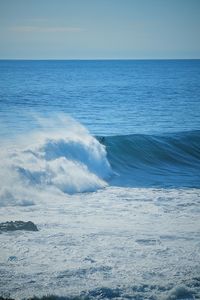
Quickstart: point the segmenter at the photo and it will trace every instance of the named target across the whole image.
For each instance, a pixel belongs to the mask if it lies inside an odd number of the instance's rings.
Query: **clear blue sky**
[[[0,0],[0,58],[27,59],[81,59],[112,58],[110,59],[122,58],[126,59],[131,58],[136,59],[145,58],[200,58],[200,0]]]

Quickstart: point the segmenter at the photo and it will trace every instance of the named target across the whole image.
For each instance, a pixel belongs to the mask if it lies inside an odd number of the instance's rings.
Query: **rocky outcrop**
[[[30,221],[26,222],[22,221],[10,221],[8,222],[0,223],[0,232],[4,232],[20,230],[33,231],[38,231],[38,229],[36,225],[32,222]]]

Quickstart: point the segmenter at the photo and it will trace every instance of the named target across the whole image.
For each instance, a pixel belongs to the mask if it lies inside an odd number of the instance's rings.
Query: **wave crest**
[[[65,119],[63,126],[64,130],[36,132],[22,141],[18,141],[13,145],[7,148],[7,150],[1,153],[1,160],[2,168],[8,175],[4,179],[4,172],[1,172],[0,176],[3,182],[5,192],[0,191],[1,199],[1,204],[5,206],[5,194],[9,195],[9,199],[8,203],[13,203],[15,197],[18,192],[28,188],[36,188],[42,190],[50,188],[62,192],[71,194],[79,192],[89,192],[94,191],[107,185],[106,179],[108,179],[111,173],[111,169],[106,156],[105,146],[101,144],[80,124],[70,119]]]

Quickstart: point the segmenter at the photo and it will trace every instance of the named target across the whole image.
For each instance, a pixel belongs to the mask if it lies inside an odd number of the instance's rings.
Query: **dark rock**
[[[32,222],[30,221],[26,222],[22,221],[12,221],[8,222],[0,223],[0,231],[5,231],[3,232],[20,230],[33,231],[38,231],[38,229],[36,225]]]

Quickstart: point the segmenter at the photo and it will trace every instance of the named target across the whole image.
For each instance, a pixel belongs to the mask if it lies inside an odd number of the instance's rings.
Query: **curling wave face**
[[[200,177],[199,173],[200,167],[200,131],[195,131],[181,132],[177,133],[160,135],[145,135],[141,134],[107,137],[103,138],[103,143],[105,144],[107,152],[107,156],[113,170],[116,174],[112,180],[112,184],[123,186],[142,187],[154,186],[171,187],[200,187]]]

